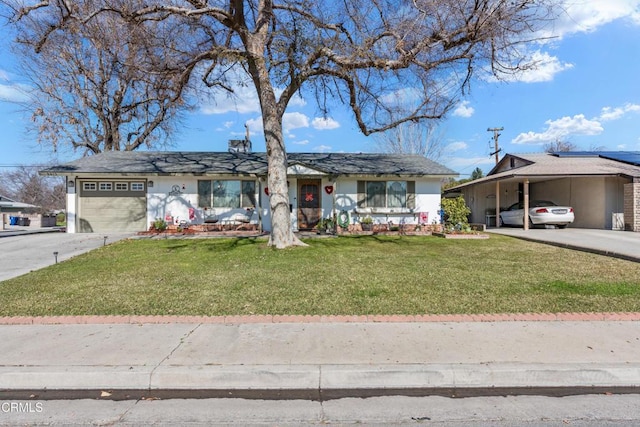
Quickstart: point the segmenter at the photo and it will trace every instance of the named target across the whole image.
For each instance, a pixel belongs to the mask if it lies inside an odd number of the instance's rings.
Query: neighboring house
[[[15,216],[22,217],[27,214],[31,214],[37,210],[38,206],[30,204],[19,202],[5,196],[0,195],[0,229],[5,229],[5,225],[9,224],[10,226],[11,222],[10,219],[12,215],[10,214],[16,214]]]
[[[450,194],[461,193],[472,212],[471,221],[495,226],[495,216],[496,208],[503,210],[514,203],[522,201],[527,193],[530,200],[550,200],[560,205],[568,205],[573,207],[575,212],[575,221],[569,227],[640,231],[640,152],[567,152],[513,155],[507,153],[486,177],[446,190]]]
[[[0,195],[0,213],[14,213],[31,212],[39,208],[37,206],[30,204],[19,202],[2,195]]]
[[[224,224],[247,220],[266,232],[271,230],[267,174],[266,154],[232,150],[226,152],[107,152],[45,169],[41,174],[66,176],[67,190],[67,232],[145,231],[159,218],[167,218],[176,223],[200,224],[212,217]],[[458,176],[455,172],[422,156],[410,155],[335,153],[288,153],[288,177],[291,217],[294,230],[311,230],[321,218],[327,218],[344,211],[348,212],[350,224],[367,215],[379,223],[430,223],[438,220],[442,179]]]

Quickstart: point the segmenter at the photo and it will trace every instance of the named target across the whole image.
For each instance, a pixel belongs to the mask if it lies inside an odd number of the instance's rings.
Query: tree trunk
[[[271,231],[269,245],[281,249],[292,246],[306,246],[293,232],[292,228],[287,179],[287,161],[283,138],[281,117],[277,116],[275,102],[273,108],[262,109],[271,112],[263,114],[263,123],[267,150],[268,170],[268,184],[270,200],[271,220]]]

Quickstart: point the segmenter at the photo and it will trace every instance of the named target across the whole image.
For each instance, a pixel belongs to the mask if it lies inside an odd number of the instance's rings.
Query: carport
[[[640,231],[640,166],[609,159],[590,152],[571,155],[553,154],[506,155],[486,177],[449,189],[446,193],[461,193],[472,212],[471,222],[500,227],[497,214],[513,203],[523,202],[525,207],[524,230],[528,229],[528,211],[530,199],[551,200],[558,204],[572,206],[577,215],[573,227],[599,229]]]

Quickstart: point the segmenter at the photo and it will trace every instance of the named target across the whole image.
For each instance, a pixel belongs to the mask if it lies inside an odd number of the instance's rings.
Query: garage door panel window
[[[131,182],[131,191],[144,191],[145,187],[144,186],[144,182]]]
[[[116,182],[115,185],[115,190],[118,191],[128,191],[128,187],[129,187],[127,182]]]
[[[83,185],[83,190],[86,191],[96,191],[97,189],[97,183],[95,182],[84,182]]]
[[[113,189],[113,183],[109,182],[100,182],[99,185],[99,191],[112,191]]]
[[[210,181],[198,180],[198,207],[223,208],[250,208],[255,207],[256,203],[255,190],[255,181],[225,180],[216,180]]]

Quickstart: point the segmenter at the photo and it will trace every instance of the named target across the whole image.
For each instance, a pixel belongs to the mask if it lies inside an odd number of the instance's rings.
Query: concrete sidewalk
[[[224,397],[297,398],[320,400],[350,396],[401,395],[426,395],[575,394],[583,390],[590,392],[640,392],[640,321],[540,321],[532,322],[296,323],[249,323],[217,324],[195,323],[135,324],[0,325],[0,398],[93,398],[130,399],[144,397]]]

